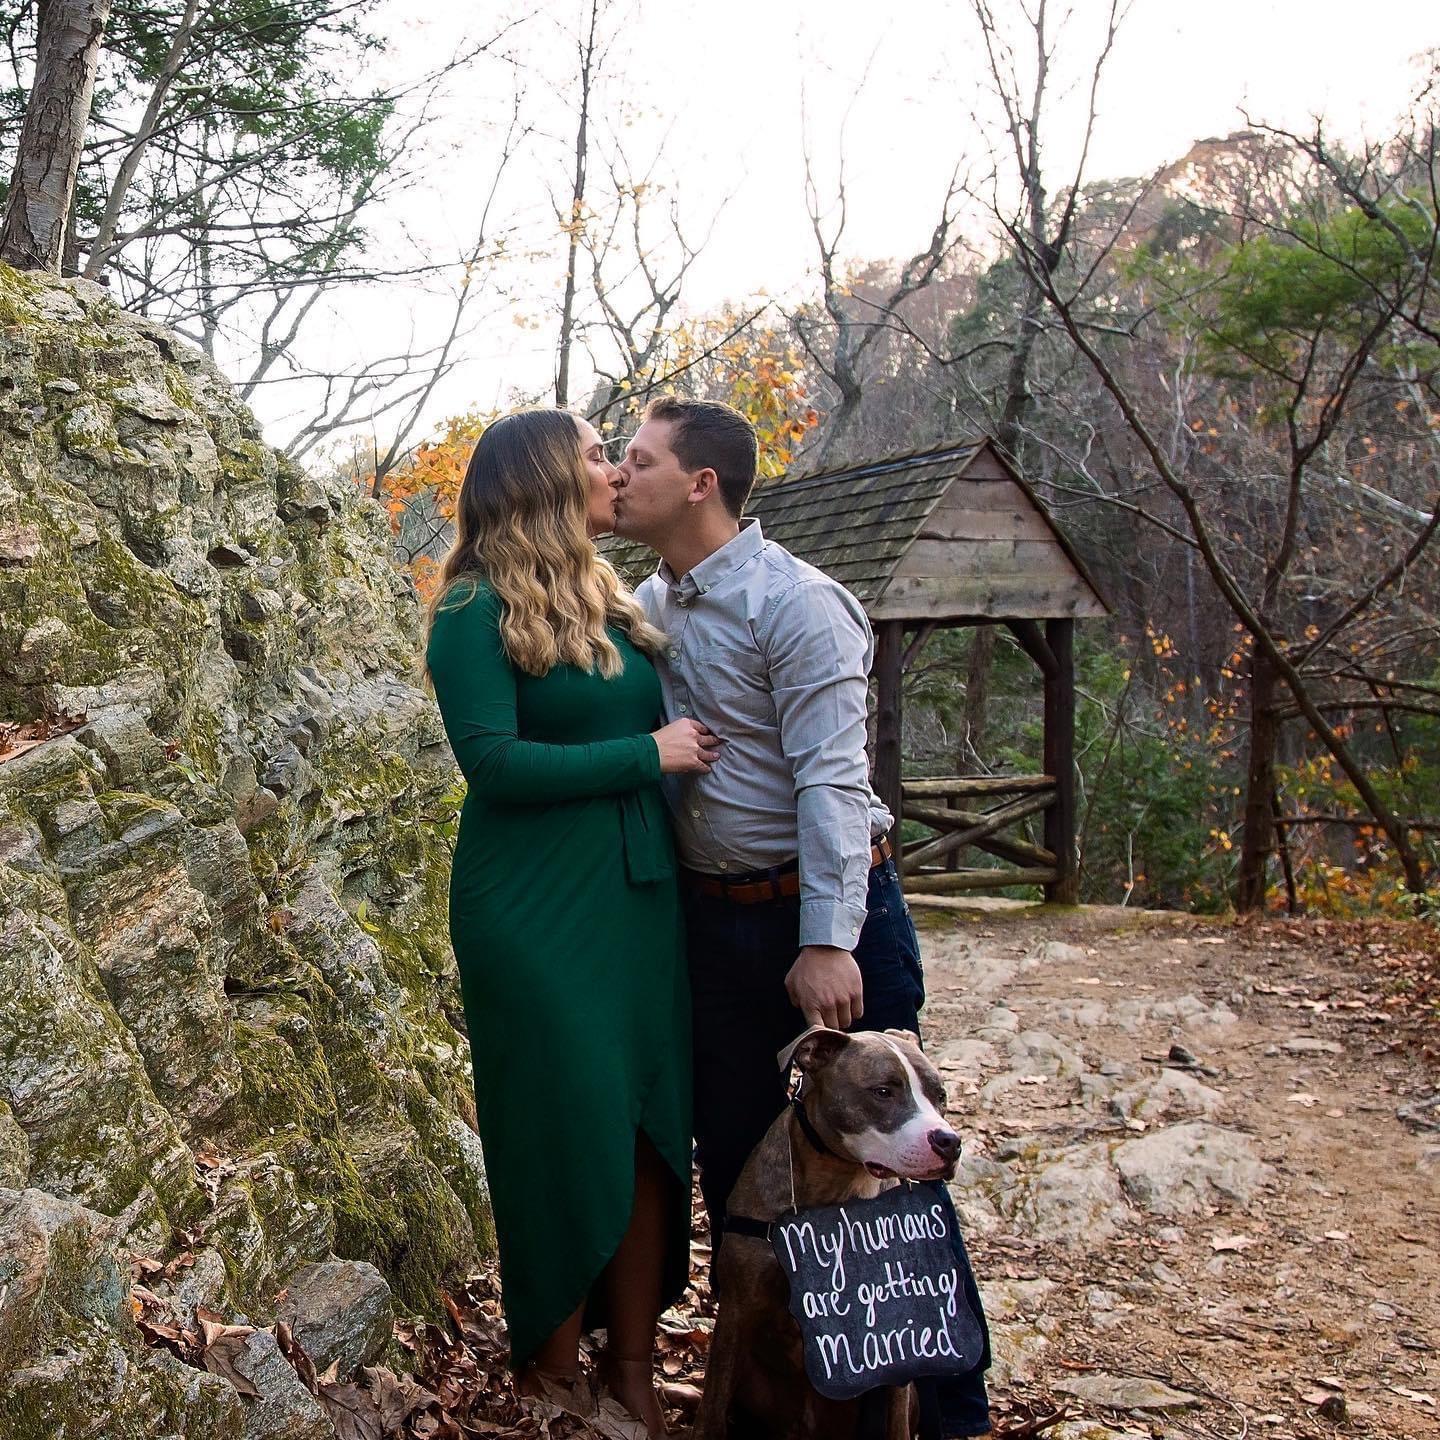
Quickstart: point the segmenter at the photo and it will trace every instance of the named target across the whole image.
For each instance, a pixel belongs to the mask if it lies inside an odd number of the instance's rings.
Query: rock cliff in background
[[[347,487],[325,488],[264,447],[253,418],[206,359],[168,331],[117,309],[101,289],[0,270],[0,724],[81,715],[85,723],[0,762],[0,1431],[9,1436],[117,1436],[261,1434],[228,1383],[143,1346],[129,1306],[130,1256],[183,1257],[168,1288],[177,1305],[269,1320],[276,1293],[300,1266],[332,1256],[374,1262],[404,1308],[434,1310],[441,1278],[471,1265],[489,1243],[481,1157],[465,1116],[474,1106],[444,908],[457,779],[434,708],[416,685],[417,611],[408,583],[389,564],[384,516]]]

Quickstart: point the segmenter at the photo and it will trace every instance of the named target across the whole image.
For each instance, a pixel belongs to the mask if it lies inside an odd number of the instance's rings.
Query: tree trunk
[[[555,404],[563,409],[569,402],[570,364],[574,341],[577,282],[577,263],[585,217],[588,153],[588,126],[596,60],[596,36],[601,0],[590,0],[587,37],[580,47],[580,103],[574,151],[574,169],[566,236],[566,268],[557,351]]]
[[[1279,726],[1274,712],[1279,678],[1271,659],[1259,645],[1253,650],[1250,677],[1250,729],[1242,844],[1238,870],[1236,908],[1242,914],[1262,909],[1266,899],[1268,863],[1274,840],[1273,796],[1275,792],[1275,754]]]
[[[167,55],[154,82],[147,106],[132,144],[122,160],[107,196],[103,212],[90,246],[84,273],[86,278],[98,280],[110,259],[117,253],[116,236],[125,200],[145,153],[157,130],[166,98],[183,66],[195,26],[200,0],[188,0]]]
[[[1286,829],[1282,823],[1283,817],[1277,792],[1272,792],[1270,805],[1275,834],[1276,846],[1281,862],[1286,889],[1288,913],[1293,916],[1300,914],[1297,886]]]
[[[980,624],[974,627],[967,671],[961,750],[958,760],[958,773],[962,775],[982,772],[980,751],[984,735],[990,678],[995,644],[994,625]]]
[[[0,259],[19,269],[59,270],[89,114],[101,40],[108,18],[111,0],[42,0],[39,10],[36,71],[25,114],[0,241]]]

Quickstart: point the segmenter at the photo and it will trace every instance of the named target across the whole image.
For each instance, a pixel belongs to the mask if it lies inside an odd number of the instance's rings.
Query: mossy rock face
[[[251,415],[207,358],[158,325],[120,311],[100,289],[0,268],[0,722],[83,715],[83,724],[0,766],[0,1184],[83,1210],[91,1270],[101,1254],[199,1252],[189,1299],[262,1320],[295,1267],[333,1255],[373,1262],[412,1311],[439,1313],[441,1285],[473,1265],[492,1243],[457,980],[446,925],[449,831],[461,794],[437,715],[418,685],[419,614],[410,582],[390,564],[384,514],[358,491],[310,477],[266,446]],[[117,1414],[105,1435],[128,1435],[118,1411],[135,1415],[135,1434],[230,1435],[244,1422],[225,1384],[144,1349],[125,1306],[77,1316],[43,1285],[1,1371],[0,1430],[38,1436],[86,1387]]]

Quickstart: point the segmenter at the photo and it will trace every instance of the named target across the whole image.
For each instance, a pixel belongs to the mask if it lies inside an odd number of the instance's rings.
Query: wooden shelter
[[[749,508],[768,536],[840,581],[860,600],[876,631],[876,651],[872,674],[877,688],[873,774],[876,791],[895,816],[920,822],[936,834],[902,857],[909,890],[934,894],[1034,883],[1061,904],[1076,901],[1073,630],[1074,619],[1103,616],[1108,608],[1076,552],[1028,483],[986,438],[771,483],[755,493]],[[901,776],[902,676],[929,637],[939,628],[1004,623],[1041,672],[1045,692],[1042,771],[1030,775],[910,779]],[[960,849],[973,845],[1009,863],[1003,868],[957,868]],[[1043,811],[1043,844],[998,832]],[[628,572],[643,551],[611,543],[610,556]]]

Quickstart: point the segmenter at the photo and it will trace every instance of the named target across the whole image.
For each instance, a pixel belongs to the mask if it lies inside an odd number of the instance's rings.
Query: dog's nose
[[[934,1129],[928,1133],[929,1144],[936,1154],[947,1163],[957,1158],[961,1150],[961,1140],[959,1135],[947,1129]]]

